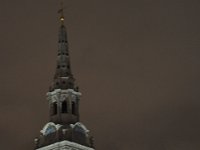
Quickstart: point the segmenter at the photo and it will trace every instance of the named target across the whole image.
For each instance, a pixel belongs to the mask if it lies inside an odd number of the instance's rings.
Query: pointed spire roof
[[[61,9],[57,12],[61,15],[60,16],[59,20],[61,24],[59,28],[58,41],[58,48],[57,63],[56,72],[54,76],[54,80],[51,87],[50,86],[50,91],[54,90],[55,89],[74,89],[74,79],[71,70],[70,61],[68,44],[67,35],[67,30],[64,23],[64,13],[63,2],[61,2]]]

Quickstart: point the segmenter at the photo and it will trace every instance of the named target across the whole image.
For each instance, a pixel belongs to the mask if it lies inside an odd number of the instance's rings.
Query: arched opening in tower
[[[67,107],[67,103],[68,102],[64,101],[62,103],[62,113],[67,113],[68,111]]]

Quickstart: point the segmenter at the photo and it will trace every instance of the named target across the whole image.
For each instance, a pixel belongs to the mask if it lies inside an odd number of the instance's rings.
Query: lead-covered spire
[[[60,15],[59,19],[60,23],[60,25],[58,37],[58,48],[57,63],[56,72],[54,76],[54,80],[52,86],[50,87],[50,91],[52,91],[55,89],[74,89],[74,79],[71,70],[69,52],[67,36],[67,31],[64,22],[64,13],[63,4],[61,1],[61,8],[58,12]]]

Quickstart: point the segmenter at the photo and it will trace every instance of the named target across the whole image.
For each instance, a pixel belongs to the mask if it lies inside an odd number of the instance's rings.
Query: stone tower
[[[61,15],[60,20],[60,24],[58,38],[58,46],[57,63],[55,75],[52,83],[47,94],[47,98],[49,103],[49,116],[50,120],[43,128],[40,132],[41,133],[39,137],[35,139],[35,149],[38,150],[94,150],[93,143],[93,138],[89,135],[89,131],[79,120],[79,102],[81,94],[79,91],[77,86],[75,86],[75,80],[72,73],[70,63],[69,51],[68,47],[67,32],[64,23],[63,7],[58,11]]]

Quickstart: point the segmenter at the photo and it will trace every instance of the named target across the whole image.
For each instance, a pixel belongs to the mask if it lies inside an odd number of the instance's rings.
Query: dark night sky
[[[95,137],[95,145],[97,150],[200,150],[200,144],[200,29],[200,2],[195,0],[97,0],[68,0],[65,4],[67,8],[65,12],[70,48],[70,53],[73,73],[83,95],[81,101],[81,120]],[[0,145],[2,150],[28,150],[34,147],[33,141],[48,120],[48,104],[46,98],[46,93],[52,80],[55,69],[57,51],[58,13],[59,3],[55,0],[0,0],[0,7],[0,95]]]

